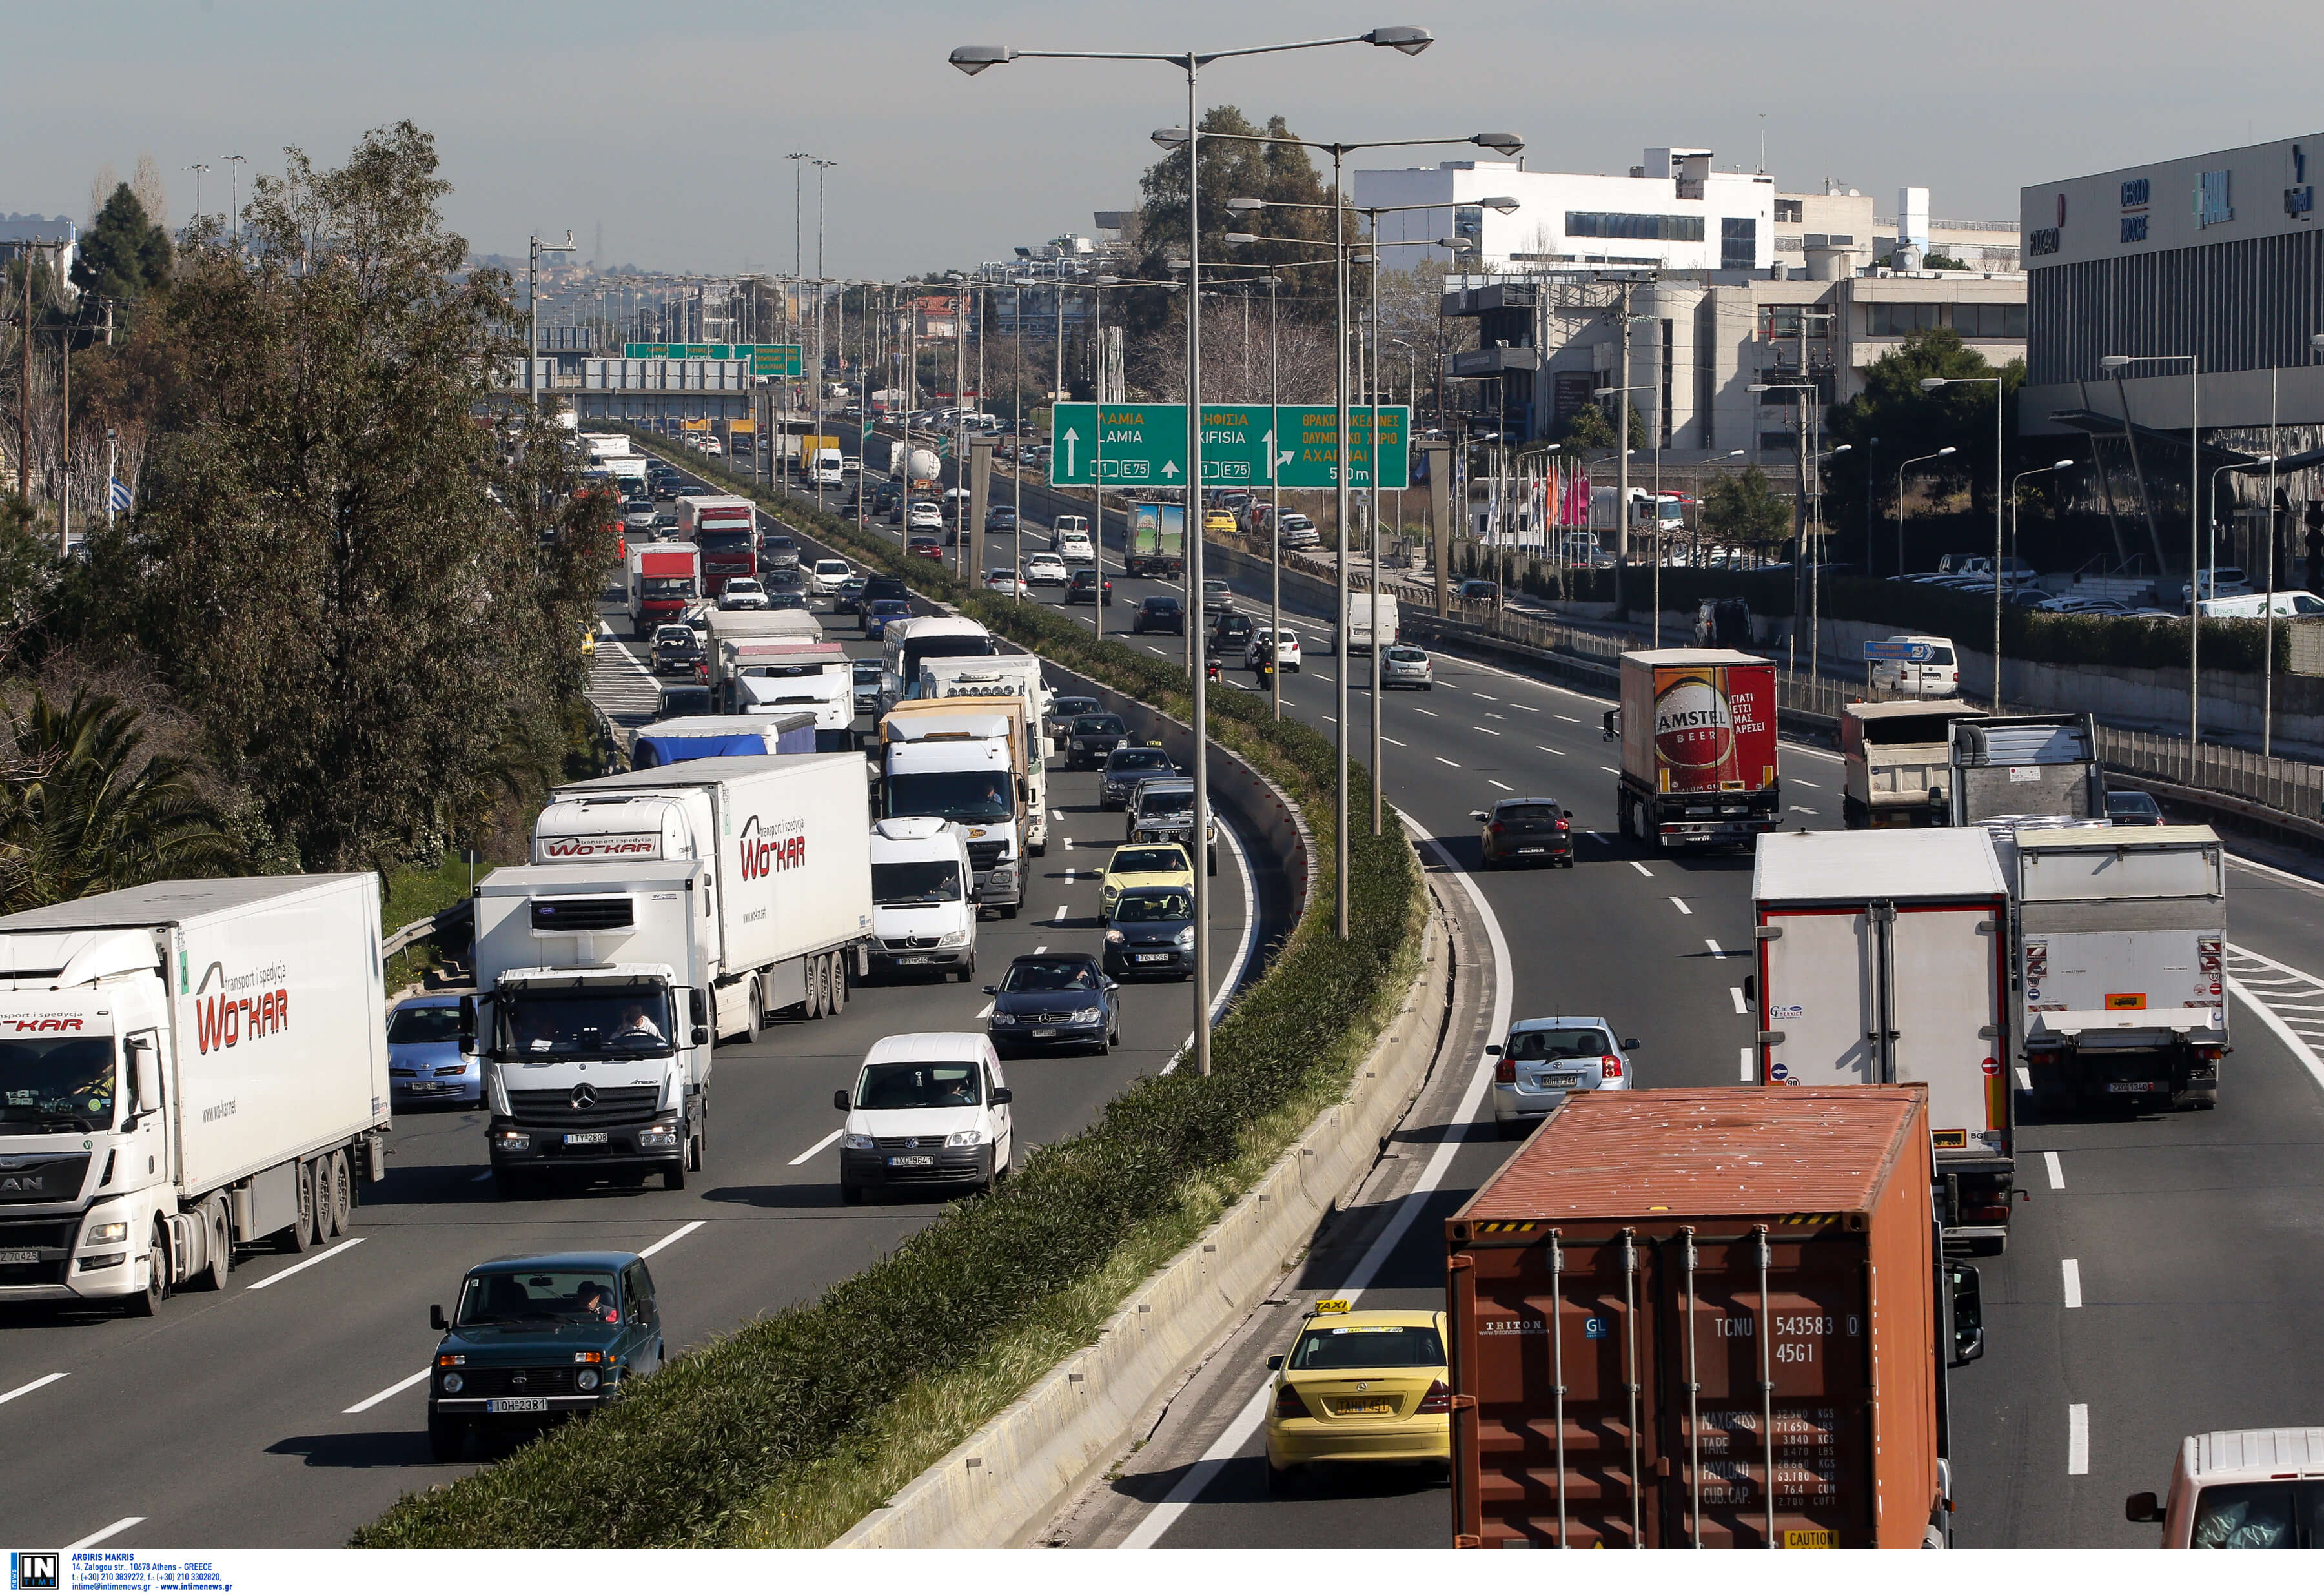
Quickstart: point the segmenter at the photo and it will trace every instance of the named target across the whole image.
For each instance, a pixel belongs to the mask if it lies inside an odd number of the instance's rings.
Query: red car
[[[908,545],[908,555],[924,557],[942,564],[945,557],[941,542],[936,535],[932,533],[922,536],[914,536]]]

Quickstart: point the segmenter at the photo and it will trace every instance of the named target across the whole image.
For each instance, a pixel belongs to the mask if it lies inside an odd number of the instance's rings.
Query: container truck
[[[174,1289],[220,1289],[239,1247],[268,1242],[290,1252],[326,1243],[350,1229],[361,1184],[383,1177],[390,1103],[377,877],[368,873],[155,882],[0,917],[0,1302],[119,1303],[132,1316],[150,1316]]]
[[[756,1041],[769,1017],[788,1008],[813,1020],[844,1009],[849,979],[862,975],[872,918],[866,791],[861,759],[842,753],[707,758],[560,787],[535,822],[530,864],[496,870],[475,888],[475,1004],[468,1028],[482,1039],[490,1156],[501,1194],[523,1194],[543,1175],[634,1176],[659,1170],[672,1189],[702,1166],[715,1037]]]
[[[756,512],[750,501],[735,495],[719,494],[680,495],[677,501],[679,536],[697,545],[703,551],[704,595],[714,598],[723,593],[725,582],[731,577],[758,575]]]
[[[2116,827],[2101,823],[1992,826],[2015,907],[2015,1034],[2034,1093],[2040,1102],[2126,1101],[2135,1105],[2210,1109],[2217,1105],[2221,1059],[2231,1048],[2224,969],[2227,910],[2224,848],[2208,825]]]
[[[1923,1087],[1767,1090],[1729,1087],[1576,1093],[1446,1222],[1452,1544],[1491,1548],[1905,1548],[1948,1544],[1952,1528],[1947,1371],[1982,1354],[1981,1314],[1975,1268],[1943,1260],[1931,1224],[1928,1097]]]
[[[725,715],[676,717],[641,727],[634,735],[632,756],[633,767],[641,770],[698,759],[729,756],[807,753],[817,751],[816,724],[813,715],[795,713],[746,716]]]
[[[1950,823],[1956,826],[1979,825],[1994,818],[2025,815],[2088,819],[2106,817],[2105,786],[2092,715],[2085,713],[2015,716],[1993,716],[1959,722],[1952,726],[1949,775]]]
[[[1185,509],[1181,504],[1139,502],[1131,504],[1123,565],[1128,576],[1174,579],[1183,578]]]
[[[659,624],[685,620],[690,605],[701,596],[701,552],[695,545],[682,541],[632,544],[626,556],[626,604],[632,640],[649,640]]]
[[[1746,652],[1711,649],[1672,649],[1623,653],[1619,662],[1619,707],[1607,715],[1607,735],[1620,738],[1617,810],[1622,828],[1645,846],[1658,848],[1707,844],[1743,844],[1779,826],[1783,811],[1778,778],[1775,666]]]
[[[1028,727],[1023,699],[1013,696],[910,701],[892,707],[881,720],[881,815],[888,817],[927,816],[951,819],[964,828],[981,901],[1013,919],[1022,900],[1031,845]]]
[[[1928,1090],[1939,1213],[1948,1240],[1998,1250],[2006,1238],[2014,1182],[2013,1092],[2008,1075],[2008,885],[1984,830],[1784,832],[1760,838],[1753,880],[1757,968],[1746,985],[1746,1000],[1757,1003],[1758,1079],[1775,1088],[1919,1083]]]
[[[988,631],[978,622],[962,617],[936,615],[889,622],[882,631],[882,674],[880,702],[882,715],[897,704],[918,696],[923,663],[930,659],[992,658],[999,656],[999,647]]]
[[[1983,713],[1955,698],[1934,701],[1861,702],[1846,705],[1840,721],[1843,784],[1842,815],[1847,829],[1945,825],[1950,815],[1951,726],[1959,721],[1983,718]]]
[[[1028,787],[1028,844],[1032,857],[1046,854],[1050,816],[1046,779],[1046,762],[1049,742],[1039,732],[1056,699],[1042,674],[1040,659],[1034,654],[1020,653],[966,658],[940,658],[923,660],[919,699],[1016,695],[1025,700],[1027,722],[1034,733],[1025,763]]]

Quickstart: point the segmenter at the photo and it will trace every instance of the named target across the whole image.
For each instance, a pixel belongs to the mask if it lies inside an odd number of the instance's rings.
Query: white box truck
[[[383,1177],[389,1102],[378,879],[368,873],[158,882],[0,917],[0,1301],[119,1300],[133,1315],[149,1315],[173,1288],[218,1289],[232,1264],[234,1247],[270,1240],[290,1251],[325,1243],[349,1228],[360,1183]]]
[[[1400,638],[1397,599],[1386,594],[1349,593],[1343,624],[1333,632],[1333,651],[1342,654],[1370,654],[1376,646],[1393,646]]]
[[[885,816],[927,816],[953,820],[965,829],[980,900],[1014,919],[1022,902],[1031,850],[1027,722],[1023,698],[1010,696],[911,701],[892,707],[881,720],[881,814]]]
[[[1766,1087],[1915,1083],[1927,1086],[1941,1221],[1948,1239],[1997,1249],[2006,1239],[2014,1174],[2013,1093],[2006,1073],[2009,888],[1984,830],[1931,829],[1771,833],[1758,838],[1753,882],[1757,968],[1746,996],[1757,1003],[1758,1079]]]
[[[1034,733],[1024,766],[1028,784],[1028,843],[1032,857],[1046,854],[1050,818],[1046,776],[1048,739],[1038,733],[1049,714],[1055,698],[1042,674],[1040,658],[1028,652],[981,657],[926,659],[921,666],[920,698],[977,697],[1014,695],[1025,699],[1028,725]]]
[[[868,802],[861,758],[843,753],[700,759],[558,788],[534,825],[531,864],[496,871],[477,886],[475,959],[493,1166],[504,1194],[521,1193],[540,1176],[661,1173],[673,1189],[702,1163],[714,1037],[755,1040],[769,1016],[789,1008],[812,1019],[842,1010],[850,978],[862,974],[872,922]]]

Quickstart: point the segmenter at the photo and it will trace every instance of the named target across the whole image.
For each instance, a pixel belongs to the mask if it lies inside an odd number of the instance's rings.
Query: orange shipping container
[[[1939,1284],[1925,1089],[1914,1086],[1655,1090],[1576,1094],[1447,1223],[1453,1415],[1453,1534],[1456,1545],[1842,1548],[1919,1545],[1950,1533],[1941,1458],[1944,1390],[1939,1323],[1949,1292]],[[1965,1288],[1960,1305],[1964,1341],[1975,1317]]]

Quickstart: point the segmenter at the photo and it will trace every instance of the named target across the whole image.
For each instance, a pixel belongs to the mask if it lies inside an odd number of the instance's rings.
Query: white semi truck
[[[1011,696],[910,701],[892,707],[881,720],[881,813],[884,817],[923,816],[952,819],[965,831],[981,904],[997,908],[1003,918],[1015,918],[1023,899],[1030,853],[1030,798],[1025,700]]]
[[[383,1177],[390,1119],[378,879],[370,873],[158,882],[0,917],[0,1301],[119,1301],[132,1315],[150,1315],[174,1288],[219,1289],[237,1248],[268,1242],[291,1252],[327,1243],[350,1228],[360,1184]]]
[[[1028,728],[1032,734],[1024,766],[1028,788],[1028,845],[1031,856],[1046,854],[1050,819],[1046,777],[1048,739],[1038,733],[1055,700],[1042,673],[1040,658],[1028,652],[982,657],[927,659],[922,663],[919,698],[982,697],[1015,695],[1025,700]]]
[[[475,973],[492,1160],[503,1194],[520,1194],[543,1175],[633,1176],[658,1170],[673,1189],[702,1165],[715,1037],[755,1040],[770,1015],[791,1009],[811,1020],[842,1010],[850,980],[864,973],[872,921],[868,801],[862,759],[842,753],[699,759],[558,788],[535,823],[531,864],[495,871],[476,888]]]

